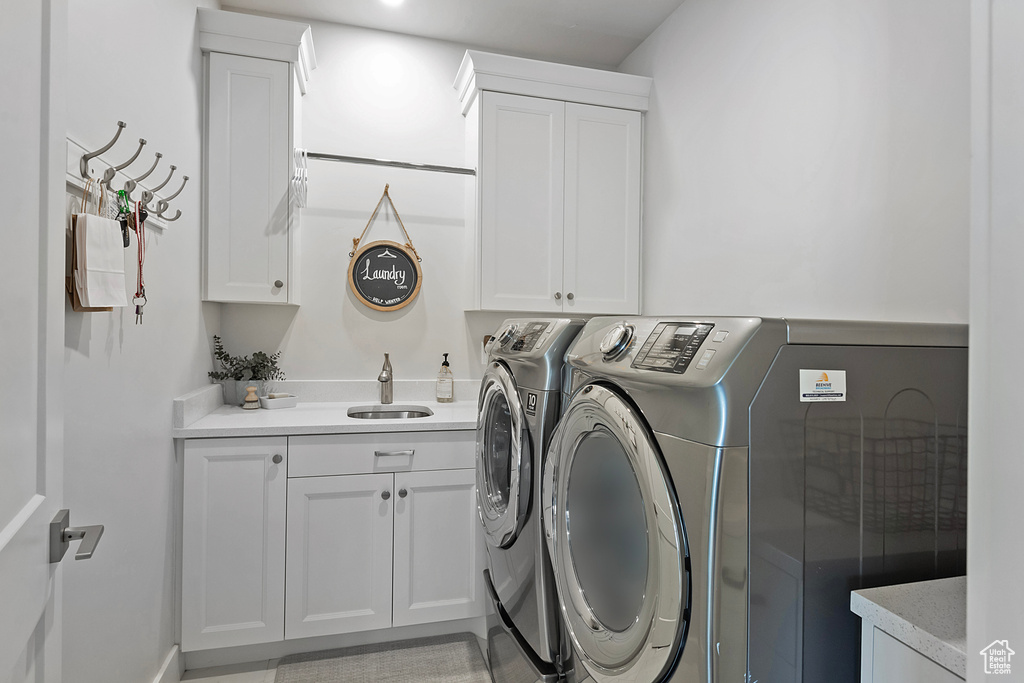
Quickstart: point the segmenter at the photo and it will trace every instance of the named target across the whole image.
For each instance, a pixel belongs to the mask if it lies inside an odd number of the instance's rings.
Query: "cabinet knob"
[[[399,497],[401,498],[405,498],[408,494],[408,493],[407,489],[403,488],[401,488],[398,493]]]
[[[560,300],[561,298],[561,292],[555,292],[554,297],[555,300]]]
[[[391,495],[390,491],[386,490],[384,490],[381,494],[381,498],[386,501],[390,499]]]
[[[574,294],[571,292],[569,292],[566,297],[570,301],[574,299]]]
[[[272,458],[272,462],[275,464],[280,464],[283,460],[283,456],[279,454],[275,454]]]
[[[277,279],[279,280],[275,280],[274,285],[275,288],[283,288],[284,284],[283,280]]]

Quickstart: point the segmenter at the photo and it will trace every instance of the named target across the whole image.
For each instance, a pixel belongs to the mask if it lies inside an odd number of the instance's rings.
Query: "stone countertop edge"
[[[409,404],[422,405],[431,409],[434,414],[428,417],[407,419],[378,419],[370,420],[347,417],[347,410],[353,406],[368,405],[366,401],[349,402],[300,402],[294,408],[246,410],[240,407],[223,405],[186,426],[172,428],[172,438],[251,437],[323,434],[409,432],[475,430],[477,425],[477,405],[475,401],[458,401],[448,404],[426,401],[394,402],[395,407]]]
[[[957,577],[859,590],[851,592],[851,610],[876,627],[961,677],[966,679],[966,576]]]

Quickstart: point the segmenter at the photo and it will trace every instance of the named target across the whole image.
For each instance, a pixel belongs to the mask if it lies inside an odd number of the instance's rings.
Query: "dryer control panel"
[[[680,374],[684,373],[694,358],[698,349],[713,329],[714,324],[705,322],[659,322],[636,354],[631,364],[633,368]],[[708,363],[702,358],[698,363]]]
[[[533,351],[541,337],[554,323],[550,321],[538,321],[529,323],[522,329],[510,346],[510,350],[528,352]]]

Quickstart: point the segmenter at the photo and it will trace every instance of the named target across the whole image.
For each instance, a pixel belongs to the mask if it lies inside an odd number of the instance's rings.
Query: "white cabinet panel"
[[[639,112],[568,103],[566,107],[564,258],[563,286],[567,296],[562,310],[601,314],[639,313],[640,208],[641,148],[641,116]]]
[[[391,625],[392,583],[393,474],[365,474],[359,475],[290,479],[288,489],[288,525],[286,638],[294,638],[383,628]]]
[[[596,314],[639,313],[639,279],[641,200],[642,130],[640,112],[484,91],[479,111],[473,106],[469,113],[479,116],[479,135],[468,136],[479,141],[479,251],[480,305],[481,309]]]
[[[286,471],[284,461],[287,446],[286,437],[188,440],[185,445],[184,486],[182,616],[182,647],[184,651],[268,642],[283,639]]]
[[[396,503],[395,530],[394,625],[401,626],[477,616],[484,614],[479,577],[483,568],[478,566],[479,556],[476,545],[478,535],[475,493],[475,469],[399,473],[395,475],[395,488],[399,496]]]
[[[292,266],[296,211],[291,202],[291,180],[294,140],[292,113],[295,87],[290,63],[252,57],[210,52],[208,64],[208,95],[206,148],[206,250],[204,299],[215,301],[266,303],[295,303]]]
[[[483,229],[481,233],[481,306],[486,309],[561,311],[560,300],[554,299],[562,284],[562,239],[564,139],[564,104],[555,101],[497,93],[485,93],[483,110],[481,160],[481,205]]]
[[[964,679],[950,671],[879,629],[865,622],[862,631],[862,647],[870,651],[870,657],[862,657],[862,683],[963,683]]]

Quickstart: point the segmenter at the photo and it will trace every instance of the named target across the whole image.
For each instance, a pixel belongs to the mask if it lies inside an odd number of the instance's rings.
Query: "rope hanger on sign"
[[[379,210],[386,198],[391,207],[406,239],[405,246],[412,251],[418,262],[422,262],[422,258],[418,254],[395,206],[389,194],[389,184],[386,184],[383,193],[361,235],[357,238],[353,238],[353,249],[349,253],[350,258],[354,257],[360,243],[378,214]]]

